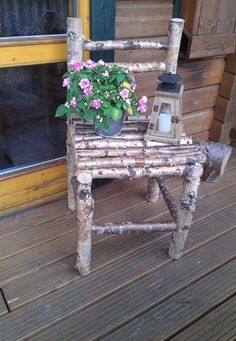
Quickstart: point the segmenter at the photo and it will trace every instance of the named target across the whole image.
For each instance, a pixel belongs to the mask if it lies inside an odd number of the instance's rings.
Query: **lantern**
[[[177,83],[182,79],[178,74],[165,73],[158,78],[161,82],[158,86],[155,95],[154,102],[151,115],[150,120],[147,131],[144,137],[145,141],[149,141],[152,140],[162,142],[169,142],[175,144],[180,143],[183,127],[182,122],[182,101],[183,85]]]

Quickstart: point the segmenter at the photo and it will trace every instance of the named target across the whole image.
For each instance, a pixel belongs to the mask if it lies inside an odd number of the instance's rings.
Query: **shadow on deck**
[[[188,237],[185,254],[179,261],[173,261],[168,258],[169,233],[154,233],[95,237],[93,241],[92,258],[92,271],[90,275],[82,278],[76,275],[73,268],[75,256],[77,234],[74,214],[68,215],[66,199],[61,200],[0,220],[0,340],[89,340],[93,339],[120,340],[233,340],[236,335],[235,317],[236,313],[236,262],[235,258],[236,226],[236,154],[234,150],[222,180],[216,185],[201,183],[198,204],[194,221]],[[143,198],[146,189],[145,181],[141,179],[130,183],[115,181],[93,191],[96,202],[95,216],[97,224],[106,221],[136,221],[163,220],[168,217],[167,208],[161,198],[157,204],[147,203]],[[169,179],[168,183],[175,198],[180,196],[180,180]]]

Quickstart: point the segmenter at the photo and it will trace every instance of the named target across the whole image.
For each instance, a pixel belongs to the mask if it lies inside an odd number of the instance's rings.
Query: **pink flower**
[[[90,83],[88,79],[82,79],[79,83],[79,84],[81,88],[81,89],[85,89],[86,87],[90,86]]]
[[[71,69],[77,71],[79,71],[83,69],[83,64],[79,61],[75,61],[73,60],[70,64]]]
[[[101,103],[100,99],[95,99],[97,100],[93,100],[92,105],[93,108],[98,109],[101,107]]]
[[[134,81],[132,81],[131,84],[132,89],[135,90],[136,90],[137,86],[136,82]]]
[[[140,106],[139,106],[137,110],[141,112],[141,113],[145,113],[147,110],[147,106],[146,105],[142,105]]]
[[[70,102],[70,106],[74,108],[76,107],[77,103],[76,99],[74,96]]]
[[[91,94],[92,92],[93,87],[90,83],[88,86],[84,88],[84,93],[86,96]]]
[[[147,103],[147,96],[143,96],[140,100],[139,98],[138,104],[139,102],[139,106],[146,105]]]
[[[71,85],[71,80],[67,77],[63,79],[63,85],[61,86],[66,87],[68,88],[66,89],[69,89]]]
[[[99,65],[105,65],[105,62],[102,60],[100,60],[96,63]]]
[[[95,67],[96,67],[96,63],[90,59],[88,60],[87,61],[85,64],[86,67],[91,69]]]
[[[141,111],[139,112],[143,113],[147,111],[147,96],[143,96],[140,100],[139,98],[138,105],[139,103],[138,111]]]
[[[129,94],[129,90],[128,89],[125,89],[121,90],[119,94],[122,98],[124,101],[127,97],[128,99]]]

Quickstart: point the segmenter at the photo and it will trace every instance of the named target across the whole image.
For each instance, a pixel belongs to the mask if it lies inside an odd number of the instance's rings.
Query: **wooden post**
[[[70,70],[72,60],[82,61],[82,52],[83,54],[82,46],[83,42],[82,33],[82,20],[78,18],[67,18],[67,69]],[[68,207],[71,211],[76,209],[76,203],[73,186],[72,182],[75,175],[75,168],[73,160],[71,144],[71,121],[70,118],[67,122],[67,170],[68,192]]]
[[[67,17],[67,67],[69,71],[71,67],[71,65],[70,67],[72,61],[82,61],[83,51],[83,37],[82,24],[82,20],[79,18],[73,18],[69,17],[68,19]]]
[[[91,256],[91,233],[93,218],[94,202],[92,198],[91,189],[92,177],[91,172],[87,171],[78,174],[77,179],[77,212],[78,232],[77,255],[76,264],[75,266],[81,275],[85,275],[89,274],[90,270]]]
[[[177,231],[174,232],[172,236],[169,251],[169,255],[172,259],[176,259],[180,258],[183,252],[185,241],[187,237],[189,229],[190,228],[197,200],[197,193],[200,181],[200,178],[203,172],[203,168],[201,164],[197,164],[192,166],[188,166],[187,173],[186,177],[184,181],[182,196],[180,204],[181,204],[178,214],[177,223]]]
[[[150,178],[148,179],[147,188],[147,192],[145,197],[147,201],[152,202],[156,202],[158,200],[159,194],[159,188],[155,178]]]
[[[68,192],[68,208],[73,211],[77,210],[76,209],[76,203],[75,194],[76,190],[74,187],[74,182],[73,180],[75,176],[75,166],[73,160],[71,146],[69,139],[67,138],[66,146],[67,148],[67,158],[66,156],[67,162],[67,172]]]
[[[184,24],[184,20],[182,19],[176,18],[172,18],[170,22],[168,30],[168,40],[167,42],[168,48],[166,56],[166,71],[164,72],[171,73],[176,73],[177,68],[177,64],[182,33]]]

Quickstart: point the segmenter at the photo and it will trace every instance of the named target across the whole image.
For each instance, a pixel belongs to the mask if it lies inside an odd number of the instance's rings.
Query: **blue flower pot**
[[[99,136],[106,137],[118,136],[120,134],[124,118],[124,113],[120,119],[115,121],[111,118],[108,119],[109,129],[108,131],[103,131],[102,128],[96,128],[95,131]]]

